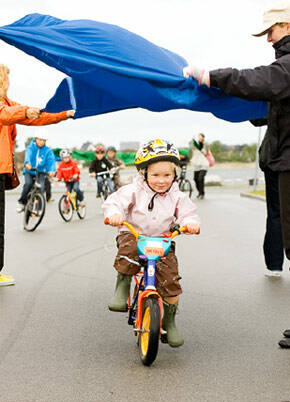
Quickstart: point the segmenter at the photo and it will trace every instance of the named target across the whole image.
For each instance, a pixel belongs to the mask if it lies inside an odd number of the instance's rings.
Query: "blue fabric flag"
[[[30,14],[13,23],[0,28],[0,39],[22,50],[26,53],[63,72],[68,76],[61,82],[54,95],[47,103],[45,110],[51,112],[72,109],[76,110],[75,118],[95,115],[125,109],[139,107],[158,112],[174,109],[185,109],[212,113],[217,117],[228,121],[237,122],[264,117],[267,112],[267,103],[260,101],[247,101],[227,95],[217,88],[198,87],[196,81],[191,78],[185,79],[182,73],[183,67],[187,65],[186,60],[174,53],[155,45],[142,37],[117,26],[90,20],[62,20],[48,15]]]

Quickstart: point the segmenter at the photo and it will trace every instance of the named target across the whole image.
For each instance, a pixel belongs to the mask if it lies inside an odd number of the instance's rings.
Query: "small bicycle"
[[[192,186],[190,180],[189,180],[186,178],[187,168],[186,164],[182,164],[181,169],[180,175],[177,180],[179,187],[180,191],[187,193],[189,197],[190,198],[192,194]]]
[[[27,198],[27,202],[24,208],[24,215],[23,226],[26,231],[33,231],[39,226],[43,219],[45,213],[46,205],[46,201],[44,196],[41,191],[41,186],[38,182],[36,176],[31,189],[28,194]],[[31,169],[31,171],[36,171],[36,169]]]
[[[98,176],[103,178],[102,186],[102,190],[100,194],[103,203],[112,192],[110,189],[108,182],[108,178],[114,179],[113,178],[114,172],[108,170],[106,171],[100,172],[96,174],[96,177],[99,177]]]
[[[134,332],[137,337],[137,342],[139,349],[139,353],[141,360],[144,365],[149,366],[155,361],[158,352],[159,339],[166,344],[166,333],[162,328],[162,318],[163,306],[161,297],[157,291],[155,285],[156,262],[169,253],[172,239],[179,234],[187,231],[186,227],[179,228],[169,235],[162,234],[165,237],[152,237],[140,235],[130,223],[124,221],[123,225],[127,226],[130,232],[136,237],[139,259],[142,270],[136,275],[134,275],[135,286],[131,303],[131,298],[128,299],[128,311],[129,313],[128,324],[133,326]],[[109,224],[109,220],[107,217],[103,223]]]
[[[63,194],[59,200],[58,206],[59,212],[64,221],[67,222],[71,221],[72,218],[75,211],[76,211],[78,216],[80,219],[84,219],[86,215],[86,205],[80,206],[79,201],[77,198],[77,194],[74,189],[72,192],[68,192],[68,188],[66,188],[66,190],[65,194]]]

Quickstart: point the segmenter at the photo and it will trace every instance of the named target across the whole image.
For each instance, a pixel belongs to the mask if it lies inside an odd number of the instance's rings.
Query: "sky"
[[[241,69],[270,64],[274,59],[274,51],[264,36],[259,38],[253,37],[251,33],[258,31],[262,23],[263,11],[273,2],[265,0],[245,0],[241,3],[230,0],[205,0],[201,2],[196,0],[93,0],[20,0],[1,0],[0,26],[9,24],[31,13],[48,14],[61,19],[89,19],[118,25],[144,37],[154,43],[177,53],[185,58],[188,62],[207,69],[230,67]],[[121,141],[137,141],[141,143],[153,138],[163,138],[174,142],[178,147],[187,146],[189,140],[200,132],[204,133],[207,141],[212,142],[217,140],[227,144],[240,144],[257,142],[259,129],[253,127],[249,122],[231,123],[221,120],[208,113],[179,110],[157,113],[138,108],[75,120],[71,120],[43,128],[35,128],[18,125],[18,150],[24,149],[25,140],[42,132],[48,137],[47,145],[54,147],[80,147],[85,141],[102,142],[106,145],[113,145],[118,148]],[[64,77],[62,73],[46,65],[40,61],[1,41],[0,46],[0,62],[8,66],[10,70],[10,88],[8,94],[10,98],[22,104],[42,108],[53,95],[58,85]]]

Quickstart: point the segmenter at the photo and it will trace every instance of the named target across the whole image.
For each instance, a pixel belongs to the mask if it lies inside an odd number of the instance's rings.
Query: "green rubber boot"
[[[110,301],[108,307],[110,311],[126,312],[127,310],[127,303],[128,297],[130,293],[131,277],[133,276],[119,273],[118,272],[117,279],[115,290],[113,297]]]
[[[178,347],[183,345],[184,343],[184,339],[182,335],[177,328],[175,322],[175,317],[178,305],[178,303],[174,304],[169,304],[163,301],[164,313],[162,321],[162,328],[167,331],[167,335],[168,343],[171,347]]]

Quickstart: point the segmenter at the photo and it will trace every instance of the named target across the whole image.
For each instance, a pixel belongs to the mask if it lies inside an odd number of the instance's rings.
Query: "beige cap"
[[[263,15],[263,24],[259,31],[259,33],[253,34],[251,35],[258,37],[266,34],[269,29],[274,25],[278,23],[289,22],[290,22],[290,1],[279,1],[281,2],[274,3],[271,7],[271,8],[265,11]]]

